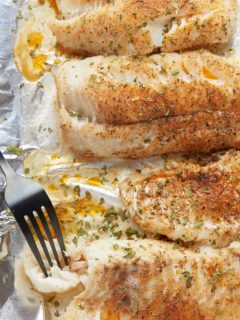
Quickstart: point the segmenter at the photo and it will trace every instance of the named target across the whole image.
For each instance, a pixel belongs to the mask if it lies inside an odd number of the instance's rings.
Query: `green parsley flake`
[[[37,87],[40,88],[44,88],[44,84],[43,86],[42,82],[37,82]]]
[[[24,174],[27,175],[30,173],[30,169],[29,168],[25,168],[24,170]]]
[[[122,257],[126,258],[124,259],[131,259],[135,257],[136,253],[136,251],[135,253],[132,249],[128,248],[124,250],[128,253]]]
[[[22,150],[23,152],[22,148],[16,146],[10,145],[8,145],[7,150],[8,153],[17,155],[18,156],[22,155]]]
[[[193,191],[192,193],[191,187],[186,186],[184,189],[184,192],[187,197],[192,197],[193,195]]]
[[[185,271],[182,273],[184,277],[186,280],[186,287],[189,288],[192,286],[192,282],[193,278],[190,272],[189,271]]]

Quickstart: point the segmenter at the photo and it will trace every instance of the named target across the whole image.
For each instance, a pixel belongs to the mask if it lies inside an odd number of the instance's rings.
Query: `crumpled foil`
[[[16,18],[20,10],[27,1],[21,0],[0,0],[0,149],[5,155],[14,169],[21,174],[22,170],[22,159],[7,153],[7,145],[21,145],[24,153],[33,150],[45,150],[45,155],[40,151],[39,156],[34,157],[39,175],[46,175],[39,163],[39,157],[42,162],[49,160],[48,152],[54,154],[53,146],[59,145],[57,131],[57,124],[54,115],[54,111],[51,107],[51,102],[54,97],[54,88],[51,89],[52,95],[48,96],[44,96],[42,90],[33,83],[26,83],[23,90],[18,89],[23,80],[16,68],[13,57],[13,47],[17,29]],[[0,170],[0,320],[47,320],[43,305],[36,307],[29,307],[23,306],[14,289],[14,269],[15,257],[18,256],[24,245],[24,240],[22,234],[14,222],[14,219],[4,204],[3,192],[5,184],[5,179]],[[63,163],[50,166],[49,174],[56,174],[61,171],[66,170],[72,170],[71,157]],[[238,59],[240,56],[240,18],[239,20],[238,31],[233,44]],[[107,196],[109,191],[109,197],[113,196],[113,201],[115,201],[115,196],[111,190],[98,188],[97,192],[102,192],[102,196]],[[40,81],[48,87],[52,85],[51,75],[48,74]],[[40,126],[51,127],[52,131],[50,136],[45,129],[40,135],[35,129]],[[88,164],[75,163],[75,167],[84,166],[88,167]],[[101,168],[105,163],[98,163]],[[95,163],[96,168],[99,165]]]
[[[18,89],[22,79],[16,68],[13,57],[13,46],[16,29],[16,20],[22,1],[17,2],[10,0],[0,0],[0,147],[1,151],[5,153],[6,157],[16,172],[21,172],[21,160],[15,156],[7,153],[7,145],[20,145],[20,130],[21,108],[20,98]],[[41,320],[45,319],[43,307],[33,308],[28,309],[22,306],[21,302],[17,297],[14,291],[14,266],[15,258],[23,247],[24,241],[21,233],[18,228],[12,228],[15,224],[12,216],[4,204],[3,197],[3,192],[5,184],[5,179],[0,171],[0,320]]]
[[[13,46],[16,27],[16,16],[18,13],[18,4],[14,4],[13,1],[1,1],[0,2],[0,147],[1,151],[5,152],[8,145],[16,145],[20,143],[20,125],[21,109],[20,98],[18,92],[18,87],[21,80],[21,76],[17,71],[13,59]],[[9,214],[3,213],[0,216],[0,237],[5,234],[12,222],[12,218],[10,218]],[[6,182],[4,177],[0,172],[0,212],[5,208],[2,193]],[[19,171],[20,167],[20,162],[11,155],[7,157],[14,169]]]

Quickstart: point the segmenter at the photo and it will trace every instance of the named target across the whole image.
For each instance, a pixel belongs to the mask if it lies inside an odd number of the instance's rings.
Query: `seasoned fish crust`
[[[71,302],[62,320],[77,320],[82,319],[93,320],[97,319],[114,320],[210,320],[240,320],[240,291],[239,287],[240,279],[240,265],[239,256],[232,253],[230,249],[215,250],[207,247],[201,248],[198,252],[176,247],[172,243],[150,240],[127,241],[107,239],[109,240],[98,240],[82,249],[83,257],[87,262],[88,267],[83,278],[85,290]]]
[[[150,121],[167,116],[178,116],[191,115],[203,111],[223,111],[240,114],[240,66],[229,59],[212,54],[204,49],[199,51],[174,54],[153,55],[145,58],[115,57],[96,57],[83,60],[72,59],[60,66],[55,74],[60,104],[70,112],[80,117],[88,117],[89,121],[117,125]]]
[[[60,118],[64,140],[79,157],[92,159],[109,158],[141,158],[168,153],[183,152],[208,152],[230,148],[239,148],[240,106],[240,85],[239,81],[240,67],[229,59],[217,56],[201,49],[200,51],[175,54],[154,55],[144,58],[116,57],[96,57],[82,60],[71,60],[59,67],[55,73],[60,109]]]
[[[103,6],[98,2],[91,2],[84,8],[76,9],[77,16],[65,20],[51,19],[49,25],[56,37],[59,44],[66,50],[71,52],[90,55],[109,54],[119,54],[146,55],[158,50],[162,52],[171,52],[190,49],[208,47],[214,45],[226,45],[230,41],[235,30],[236,20],[237,4],[237,0],[189,0],[191,1],[181,0],[176,1],[168,0],[116,0],[109,3],[103,2]],[[67,18],[69,16],[68,12],[72,10],[68,10],[66,5]]]
[[[208,113],[204,112],[189,116],[183,116],[163,118],[146,123],[141,123],[117,126],[99,124],[92,122],[81,121],[76,117],[72,117],[63,107],[60,111],[60,119],[64,142],[70,147],[79,158],[93,159],[114,158],[142,158],[169,153],[184,152],[201,152],[206,153],[218,150],[223,150],[231,148],[240,149],[240,139],[239,135],[240,129],[240,116],[229,113],[217,112]]]
[[[228,245],[239,237],[240,227],[240,209],[239,205],[240,193],[240,181],[239,152],[233,152],[228,154],[216,162],[193,170],[188,169],[181,171],[166,171],[130,178],[120,184],[120,193],[123,205],[126,209],[131,219],[144,230],[153,233],[165,235],[169,238],[175,240],[180,239],[184,241],[192,241],[198,243],[222,247]]]

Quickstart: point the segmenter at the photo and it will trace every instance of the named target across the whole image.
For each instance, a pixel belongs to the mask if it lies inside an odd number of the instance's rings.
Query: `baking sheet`
[[[51,182],[59,180],[68,173],[71,177],[65,184],[71,186],[80,185],[82,192],[89,190],[99,196],[107,198],[110,204],[118,205],[118,195],[116,184],[112,183],[116,175],[120,181],[137,169],[148,171],[156,170],[167,165],[166,158],[162,158],[139,161],[130,161],[98,162],[94,164],[75,162],[72,154],[62,149],[59,137],[57,114],[52,106],[56,98],[54,83],[51,74],[46,74],[41,80],[43,88],[35,83],[24,82],[16,69],[13,59],[13,45],[16,35],[17,23],[23,24],[20,9],[26,5],[27,1],[0,0],[0,149],[4,152],[16,171],[23,174],[22,160],[24,155],[29,154],[25,160],[25,168],[31,169],[29,175],[41,180],[42,184],[47,188]],[[14,267],[15,257],[18,256],[24,245],[24,240],[11,215],[6,209],[4,205],[2,192],[5,184],[5,180],[0,171],[0,217],[0,320],[41,320],[46,319],[43,303],[37,307],[27,307],[22,305],[14,290]],[[110,182],[99,185],[89,184],[89,180],[106,167],[110,169]],[[240,18],[239,20],[238,34],[235,38],[233,45],[236,51],[236,58],[240,58]],[[22,155],[18,157],[8,152],[8,146],[21,146]],[[61,192],[56,193],[48,190],[52,198],[56,202],[63,196]],[[82,178],[80,182],[75,180],[71,174],[80,170]],[[50,95],[44,95],[44,86],[49,88]],[[179,161],[173,157],[169,165],[174,165],[175,161]],[[72,194],[64,194],[70,200]],[[35,130],[39,127],[43,130]]]

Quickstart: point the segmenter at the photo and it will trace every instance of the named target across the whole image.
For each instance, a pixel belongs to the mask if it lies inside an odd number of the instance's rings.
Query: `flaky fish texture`
[[[237,4],[237,0],[192,0],[188,1],[184,0],[148,0],[80,1],[67,1],[58,1],[60,10],[63,14],[66,12],[65,19],[62,20],[53,18],[49,21],[49,25],[56,37],[59,44],[66,50],[70,52],[90,55],[109,54],[120,54],[143,55],[149,54],[157,50],[161,50],[161,52],[171,52],[189,49],[207,47],[217,45],[225,45],[229,43],[235,30],[236,20]]]
[[[58,16],[59,16],[66,19],[67,18],[71,18],[99,8],[106,4],[110,4],[111,0],[55,0],[55,2],[57,9]]]
[[[139,158],[174,152],[196,151],[207,152],[229,148],[239,148],[240,110],[240,86],[239,81],[240,67],[229,59],[201,50],[179,54],[175,53],[153,55],[149,57],[136,58],[126,57],[96,57],[83,60],[73,59],[60,66],[55,73],[60,109],[61,126],[65,140],[78,156],[86,158]]]
[[[82,248],[82,259],[87,261],[86,273],[80,277],[85,288],[81,294],[72,301],[61,319],[66,320],[77,320],[82,319],[93,320],[97,319],[112,320],[161,320],[165,319],[170,320],[213,320],[217,319],[228,320],[235,320],[240,319],[240,290],[239,286],[240,280],[240,261],[239,256],[234,249],[223,249],[219,250],[203,247],[197,251],[177,247],[172,243],[150,240],[129,241],[125,240],[109,240],[96,241]]]
[[[239,205],[240,193],[240,178],[239,153],[235,151],[230,151],[223,156],[217,161],[202,167],[197,166],[193,169],[177,170],[169,170],[146,175],[129,178],[120,185],[120,192],[123,205],[128,212],[131,219],[138,225],[146,231],[153,233],[164,235],[173,240],[181,240],[185,242],[193,241],[202,244],[222,247],[228,245],[239,237],[240,227],[240,209]]]

